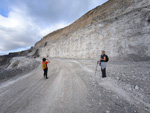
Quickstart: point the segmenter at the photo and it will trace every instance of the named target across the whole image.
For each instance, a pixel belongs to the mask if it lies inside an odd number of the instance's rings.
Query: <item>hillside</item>
[[[72,24],[62,29],[60,29],[49,34],[35,44],[34,51],[38,49],[38,54],[42,57],[66,58],[87,59],[96,59],[99,54],[100,50],[106,50],[107,54],[111,57],[112,60],[118,59],[123,60],[127,60],[129,56],[131,60],[150,60],[150,37],[149,39],[150,29],[150,0],[109,0],[108,2],[90,11],[84,15]]]

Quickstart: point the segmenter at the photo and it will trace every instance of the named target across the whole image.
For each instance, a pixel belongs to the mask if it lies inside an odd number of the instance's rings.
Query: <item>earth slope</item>
[[[107,54],[111,57],[111,60],[115,60],[116,58],[120,60],[148,60],[150,59],[150,37],[149,39],[150,33],[150,0],[109,0],[108,2],[90,11],[68,27],[55,31],[49,34],[35,44],[34,51],[38,50],[38,54],[42,57],[66,58],[87,59],[96,59],[99,54],[100,50],[106,50]]]

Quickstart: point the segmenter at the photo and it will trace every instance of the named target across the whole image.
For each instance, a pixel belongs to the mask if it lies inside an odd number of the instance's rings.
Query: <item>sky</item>
[[[32,46],[43,37],[49,33],[61,28],[67,26],[75,21],[83,15],[94,8],[104,3],[109,0],[0,0],[0,55],[8,54],[10,52],[15,52],[24,50],[28,49]]]

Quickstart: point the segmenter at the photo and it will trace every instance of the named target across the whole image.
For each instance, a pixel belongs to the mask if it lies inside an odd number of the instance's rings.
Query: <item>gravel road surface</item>
[[[114,76],[110,74],[111,71],[114,75],[112,68],[112,63],[108,64],[108,77],[102,80],[99,67],[96,76],[94,76],[95,72],[95,68],[96,66],[94,61],[74,60],[62,60],[58,59],[56,60],[51,60],[51,63],[47,65],[49,67],[48,71],[48,75],[49,79],[44,79],[42,70],[41,65],[37,68],[31,72],[25,75],[14,80],[7,81],[6,83],[0,84],[0,113],[150,113],[150,101],[148,101],[150,93],[149,89],[143,89],[147,86],[136,86],[136,88],[132,87],[132,84],[128,84],[123,81],[125,77],[123,78],[120,74]],[[129,64],[125,64],[123,65],[119,65],[120,69],[124,67],[124,66]],[[114,68],[119,64],[114,64]],[[120,76],[120,79],[116,78]],[[144,92],[148,90],[149,92]]]

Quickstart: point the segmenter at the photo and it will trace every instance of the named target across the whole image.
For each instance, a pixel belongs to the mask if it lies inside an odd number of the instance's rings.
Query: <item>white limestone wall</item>
[[[150,57],[150,8],[149,6],[145,8],[140,8],[136,10],[127,13],[118,17],[99,22],[95,22],[92,24],[87,26],[82,29],[80,29],[72,34],[68,35],[67,37],[63,37],[59,40],[53,43],[49,42],[47,46],[39,49],[41,58],[42,57],[46,57],[65,58],[88,59],[93,59],[98,58],[99,55],[101,50],[105,50],[107,54],[111,57],[115,59],[117,58],[124,59],[133,59],[137,60],[142,59],[149,59]]]

